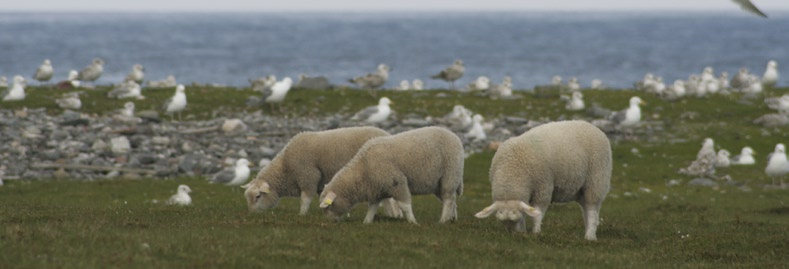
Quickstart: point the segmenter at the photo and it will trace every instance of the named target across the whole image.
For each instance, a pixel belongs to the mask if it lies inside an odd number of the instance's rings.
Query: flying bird
[[[749,0],[733,0],[733,2],[737,3],[741,8],[742,9],[756,15],[760,16],[764,18],[765,18],[769,17],[758,8]]]

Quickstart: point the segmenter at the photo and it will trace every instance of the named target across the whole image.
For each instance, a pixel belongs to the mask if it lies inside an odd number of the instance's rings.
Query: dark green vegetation
[[[594,102],[611,109],[624,109],[630,96],[640,95],[648,104],[642,109],[649,123],[636,131],[634,140],[613,139],[614,161],[613,189],[603,205],[597,243],[584,240],[581,213],[576,204],[553,205],[546,215],[542,235],[507,233],[494,218],[478,220],[472,216],[491,202],[487,175],[493,151],[473,155],[466,161],[465,192],[459,200],[459,221],[449,224],[437,225],[441,204],[433,197],[424,196],[414,199],[415,214],[420,225],[411,225],[403,220],[380,217],[371,225],[362,225],[365,205],[358,206],[345,221],[337,223],[325,219],[314,201],[308,216],[298,216],[298,198],[284,198],[277,209],[260,214],[248,214],[241,190],[206,183],[202,178],[179,178],[171,180],[127,180],[88,182],[60,181],[8,181],[0,190],[0,268],[97,268],[120,267],[161,268],[167,267],[278,268],[293,267],[436,268],[593,267],[607,268],[662,267],[720,268],[725,267],[775,268],[789,265],[789,190],[762,188],[769,180],[764,174],[765,158],[777,142],[787,143],[786,128],[764,129],[750,122],[769,111],[760,99],[741,101],[739,94],[668,102],[635,91],[584,91],[588,107]],[[586,118],[586,114],[565,112],[556,91],[547,90],[535,95],[527,92],[522,99],[493,101],[479,96],[443,91],[403,92],[378,92],[394,100],[393,108],[401,119],[408,113],[437,117],[448,113],[454,104],[461,104],[491,120],[506,115],[535,119]],[[757,150],[757,165],[719,169],[718,176],[729,175],[737,184],[720,183],[718,188],[685,186],[690,178],[674,172],[694,159],[704,137],[713,137],[717,145],[736,154],[746,144]],[[378,101],[361,90],[318,91],[295,90],[286,98],[284,117],[349,114]],[[242,105],[250,90],[187,88],[189,104],[184,117],[209,118],[214,111],[255,111]],[[27,100],[20,103],[0,103],[0,109],[48,107],[48,113],[60,114],[50,97],[60,93],[53,90],[31,89]],[[193,207],[176,207],[150,202],[168,198],[179,184],[189,184],[193,190]],[[101,114],[120,105],[123,101],[106,102],[105,91],[88,91],[89,98],[83,98],[85,112]],[[136,102],[138,109],[158,108],[162,100],[172,94],[172,89],[143,92],[149,98]],[[665,184],[675,178],[683,184],[670,187]],[[767,95],[781,95],[776,89]],[[103,101],[92,106],[91,100]]]

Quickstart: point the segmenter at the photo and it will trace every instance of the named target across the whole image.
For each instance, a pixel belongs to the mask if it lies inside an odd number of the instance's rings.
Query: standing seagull
[[[15,75],[13,79],[13,83],[11,88],[5,90],[2,94],[2,101],[17,101],[24,100],[26,95],[25,94],[24,86],[25,78],[19,75]]]
[[[34,75],[33,76],[34,79],[40,82],[46,82],[50,80],[52,78],[53,74],[53,68],[49,59],[45,59],[43,63],[38,67]]]
[[[169,205],[175,205],[186,206],[191,205],[192,200],[189,194],[190,192],[191,194],[191,189],[186,185],[182,184],[178,186],[176,194],[172,195],[166,203]]]
[[[459,60],[455,60],[454,64],[441,71],[441,72],[435,75],[431,76],[431,78],[436,79],[440,79],[449,82],[451,89],[455,89],[454,82],[463,76],[465,71],[465,68],[462,60],[458,59]]]
[[[133,64],[132,70],[127,75],[125,79],[125,81],[134,81],[139,84],[143,84],[142,83],[144,79],[144,68],[143,66],[139,64],[135,64],[134,66]]]
[[[356,77],[348,81],[353,83],[364,89],[365,87],[369,91],[372,96],[376,96],[376,89],[382,86],[388,80],[390,68],[384,64],[379,64],[378,68],[376,73],[369,73],[363,76]]]
[[[63,95],[63,97],[55,100],[59,107],[65,109],[72,109],[76,110],[81,108],[81,101],[77,92],[71,92]]]
[[[760,10],[749,0],[732,0],[736,3],[740,5],[741,9],[762,17],[767,19],[767,15],[765,14]]]
[[[211,183],[221,183],[230,186],[239,186],[245,183],[248,179],[250,175],[250,164],[248,160],[244,158],[241,158],[236,161],[234,168],[226,169],[215,174],[213,176],[210,180]]]
[[[628,127],[633,126],[639,123],[641,119],[641,112],[640,105],[646,104],[639,97],[635,96],[630,98],[629,104],[630,104],[628,108],[617,112],[612,113],[609,118],[615,125],[619,126]]]
[[[777,83],[779,76],[777,68],[778,66],[777,62],[774,60],[769,60],[765,71],[762,78],[762,82],[763,86],[770,87],[774,87]]]
[[[391,101],[388,97],[383,97],[379,99],[379,104],[376,106],[371,106],[364,109],[355,114],[350,120],[362,120],[373,124],[382,122],[386,120],[391,113],[391,109],[389,105],[393,103]]]
[[[78,74],[77,79],[81,81],[92,82],[96,81],[103,73],[103,67],[104,61],[99,58],[94,58],[91,64],[81,70]]]
[[[171,97],[166,100],[163,105],[163,109],[166,114],[172,114],[177,112],[179,116],[179,122],[181,119],[181,112],[186,108],[187,104],[187,99],[185,93],[185,89],[184,85],[180,84],[176,88],[174,96]]]
[[[785,151],[785,147],[781,142],[775,146],[775,151],[768,156],[768,163],[765,169],[765,173],[773,179],[773,184],[775,187],[775,179],[776,177],[780,178],[781,186],[782,187],[784,186],[782,177],[789,171],[789,164]]]
[[[473,138],[473,141],[478,141],[485,140],[486,138],[486,134],[482,125],[483,116],[476,114],[473,117],[473,124],[469,131],[464,135],[468,138]]]
[[[282,112],[282,103],[292,86],[293,82],[290,77],[286,77],[281,81],[275,83],[268,89],[264,90],[263,94],[265,98],[265,102],[269,104],[272,114],[275,103],[278,107],[280,112]]]

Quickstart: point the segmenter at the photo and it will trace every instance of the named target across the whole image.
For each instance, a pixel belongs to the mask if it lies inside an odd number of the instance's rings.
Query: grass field
[[[493,218],[478,220],[472,215],[491,203],[488,171],[493,151],[472,155],[465,163],[465,193],[458,201],[459,221],[448,224],[437,224],[441,205],[434,197],[420,196],[412,202],[419,225],[409,224],[403,220],[380,217],[371,225],[361,225],[366,206],[360,205],[342,223],[325,219],[314,201],[308,216],[298,216],[298,198],[285,198],[275,210],[256,215],[248,212],[240,189],[208,184],[201,178],[122,180],[87,182],[44,180],[6,182],[0,189],[0,268],[100,268],[123,267],[154,268],[176,267],[267,268],[311,267],[332,268],[507,268],[533,266],[537,268],[578,267],[621,268],[643,267],[742,268],[777,268],[789,265],[789,190],[762,187],[770,182],[763,172],[766,154],[778,143],[788,143],[784,128],[763,129],[750,122],[769,111],[760,99],[743,102],[738,95],[688,99],[671,103],[634,91],[585,91],[585,100],[613,109],[624,109],[630,96],[639,95],[649,103],[642,109],[650,124],[637,133],[637,139],[612,141],[614,164],[612,190],[603,205],[596,243],[584,240],[581,212],[576,204],[556,204],[548,210],[541,234],[510,234]],[[493,101],[485,98],[442,91],[384,93],[396,103],[393,108],[401,115],[443,116],[458,102],[491,120],[506,114],[533,119],[584,118],[584,113],[566,113],[556,91],[527,94],[522,99]],[[720,183],[718,188],[685,186],[690,179],[674,172],[694,159],[704,137],[713,137],[718,145],[737,154],[742,146],[751,146],[758,152],[756,165],[721,169],[717,175],[728,175],[739,184]],[[321,92],[297,90],[287,97],[285,117],[353,112],[377,101],[363,92],[347,90]],[[249,90],[189,88],[186,93],[200,91],[202,95],[190,95],[186,117],[198,119],[211,117],[210,109],[221,103],[227,111],[242,103]],[[50,98],[54,90],[31,89],[26,103],[0,104],[0,109],[47,107],[48,113],[59,114]],[[191,185],[194,204],[188,207],[175,207],[151,202],[168,198],[179,184]],[[149,98],[137,105],[140,110],[154,107],[173,90],[145,93]],[[121,102],[111,101],[85,107],[88,113],[101,114]],[[88,100],[104,100],[103,91],[89,92]],[[680,186],[666,186],[671,179],[683,180]],[[778,90],[767,95],[780,95]]]

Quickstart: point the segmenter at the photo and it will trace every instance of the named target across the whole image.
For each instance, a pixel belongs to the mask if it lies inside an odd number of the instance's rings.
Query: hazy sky
[[[142,11],[159,11],[163,12],[184,11],[200,12],[209,11],[246,11],[251,12],[284,11],[388,11],[409,10],[432,11],[473,11],[477,10],[498,11],[582,10],[616,11],[621,10],[688,10],[697,11],[701,10],[726,11],[740,9],[730,0],[566,0],[473,0],[410,0],[390,1],[368,0],[295,0],[272,1],[234,0],[126,0],[122,1],[112,0],[28,0],[24,1],[8,1],[0,6],[0,12],[17,11],[125,11],[129,12]],[[752,0],[758,7],[768,14],[772,11],[789,10],[789,0]]]

